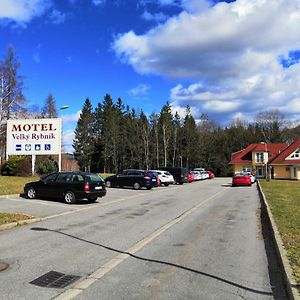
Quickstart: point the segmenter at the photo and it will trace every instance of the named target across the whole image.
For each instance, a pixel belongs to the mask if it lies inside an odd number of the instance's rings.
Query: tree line
[[[124,104],[120,98],[115,101],[107,93],[94,109],[88,97],[85,101],[75,131],[75,137],[73,143],[74,155],[81,169],[87,171],[115,173],[127,168],[156,169],[167,166],[181,166],[189,168],[202,167],[213,171],[220,176],[227,176],[231,174],[231,169],[228,164],[232,153],[245,148],[250,144],[263,142],[268,143],[292,142],[295,138],[299,138],[300,126],[291,127],[285,122],[283,114],[278,110],[272,110],[258,113],[255,122],[251,123],[238,119],[234,120],[228,127],[223,128],[206,114],[202,114],[200,121],[196,122],[188,105],[185,110],[185,115],[181,118],[177,112],[173,114],[171,105],[167,102],[161,109],[159,113],[152,112],[148,117],[142,110],[138,111]]]

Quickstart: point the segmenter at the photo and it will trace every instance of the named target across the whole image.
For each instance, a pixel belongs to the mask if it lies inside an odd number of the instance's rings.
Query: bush
[[[31,174],[31,160],[29,157],[21,156],[12,156],[7,160],[5,161],[1,169],[1,174],[5,176],[30,176]]]
[[[38,161],[36,165],[36,171],[40,176],[44,176],[54,172],[58,171],[58,165],[56,161],[55,161],[50,157],[48,158],[43,158]]]

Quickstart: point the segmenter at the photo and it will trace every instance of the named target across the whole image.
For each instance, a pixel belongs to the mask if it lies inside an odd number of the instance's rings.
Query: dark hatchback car
[[[190,182],[189,181],[188,176],[189,175],[189,171],[187,168],[179,167],[164,167],[160,169],[167,171],[174,176],[175,183],[181,184]]]
[[[27,183],[24,187],[24,193],[29,199],[33,199],[38,197],[53,198],[63,198],[65,202],[69,204],[76,203],[76,200],[81,199],[86,199],[90,202],[95,202],[98,197],[102,197],[106,195],[106,188],[105,181],[97,174],[82,172],[57,172],[49,175],[39,181]]]
[[[132,169],[127,169],[129,170],[125,170],[118,174],[110,176],[106,178],[105,177],[106,186],[109,187],[132,187],[137,190],[143,187],[150,189],[157,184],[157,178],[153,175],[144,170]]]

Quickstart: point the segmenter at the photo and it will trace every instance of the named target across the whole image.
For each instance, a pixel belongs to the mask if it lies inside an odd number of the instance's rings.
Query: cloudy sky
[[[66,130],[71,138],[74,122],[87,96],[95,107],[107,92],[116,100],[120,98],[131,107],[144,110],[147,114],[158,112],[168,100],[176,111],[183,112],[186,105],[190,106],[196,120],[204,113],[224,126],[237,117],[251,121],[258,112],[276,108],[283,112],[287,120],[300,120],[300,33],[300,0],[229,0],[225,1],[209,0],[0,0],[0,58],[4,57],[9,45],[13,46],[21,64],[20,73],[25,76],[25,94],[29,105],[43,105],[48,94],[52,93],[58,106],[69,105],[69,109],[62,112]]]

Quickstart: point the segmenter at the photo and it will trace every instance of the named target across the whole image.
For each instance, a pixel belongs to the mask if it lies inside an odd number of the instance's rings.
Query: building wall
[[[273,166],[273,171],[274,169],[273,175],[274,173],[274,179],[291,179],[291,174],[290,167],[284,166],[275,166],[277,165]]]
[[[249,168],[252,169],[252,166],[250,165],[245,165],[235,164],[237,165],[233,165],[233,171],[234,175],[236,173],[243,172],[245,168]]]

